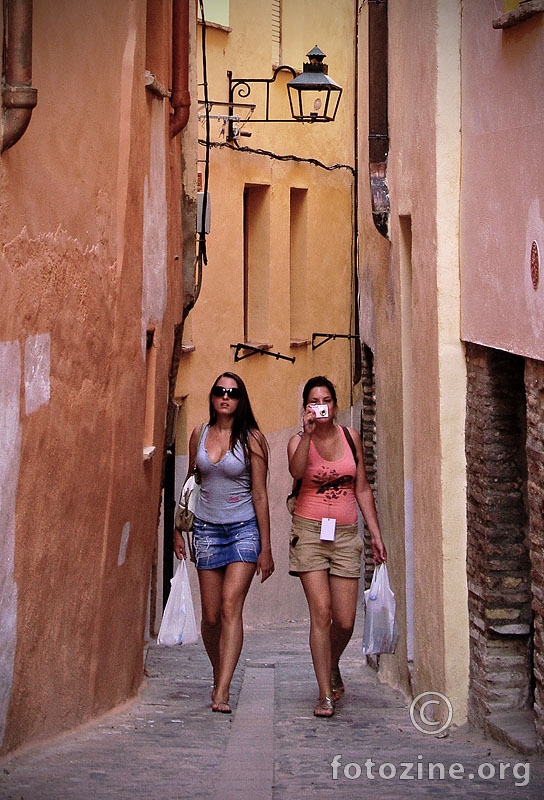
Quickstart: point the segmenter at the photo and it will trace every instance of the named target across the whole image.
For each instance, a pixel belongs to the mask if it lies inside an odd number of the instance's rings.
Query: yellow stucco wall
[[[253,586],[246,608],[246,620],[253,623],[308,614],[298,582],[287,575],[287,542],[290,521],[283,504],[290,482],[287,470],[286,443],[300,422],[300,388],[312,374],[326,374],[337,384],[340,410],[348,411],[351,403],[351,342],[340,339],[311,351],[312,332],[353,333],[354,152],[354,6],[352,1],[282,2],[282,63],[301,70],[307,52],[317,44],[325,54],[330,76],[344,88],[336,121],[315,125],[287,122],[246,124],[244,130],[252,136],[239,138],[239,148],[226,146],[219,121],[211,120],[211,141],[219,145],[210,150],[211,230],[206,242],[208,263],[204,268],[200,296],[185,325],[183,343],[195,348],[182,357],[176,390],[177,399],[185,406],[177,436],[178,483],[182,478],[189,431],[208,414],[208,392],[215,377],[224,370],[236,371],[246,382],[255,414],[271,445],[270,487],[274,555],[279,569],[263,588]],[[206,56],[209,100],[226,101],[228,97],[227,69],[237,78],[271,78],[271,2],[256,0],[249,15],[244,0],[230,0],[230,29],[206,29]],[[231,345],[244,342],[244,245],[243,204],[244,188],[259,195],[262,210],[252,235],[261,274],[259,291],[252,298],[249,338],[254,344],[269,344],[272,351],[295,359],[295,363],[257,354],[236,362]],[[298,282],[295,296],[290,297],[291,256],[292,190],[304,208],[299,217]],[[289,113],[285,84],[291,75],[280,73],[271,88],[271,112],[282,119]],[[291,338],[306,339],[307,345],[291,347]],[[206,137],[203,121],[197,130],[200,141]],[[212,107],[211,114],[225,113],[224,107]],[[199,159],[205,158],[205,147],[199,147]],[[199,74],[202,81],[202,60],[199,52]],[[290,303],[296,303],[295,321]]]

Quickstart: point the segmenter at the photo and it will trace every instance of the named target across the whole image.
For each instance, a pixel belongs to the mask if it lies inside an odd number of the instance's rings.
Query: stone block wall
[[[467,568],[469,592],[470,639],[471,656],[469,698],[469,719],[484,728],[486,719],[493,713],[515,711],[532,707],[532,622],[527,499],[526,424],[523,358],[469,344],[467,348],[468,384],[466,434],[467,476]]]
[[[527,438],[528,492],[530,523],[531,570],[532,584],[532,604],[534,620],[534,703],[535,727],[540,748],[544,750],[544,363],[527,359],[526,363],[525,376],[525,384],[527,404]]]

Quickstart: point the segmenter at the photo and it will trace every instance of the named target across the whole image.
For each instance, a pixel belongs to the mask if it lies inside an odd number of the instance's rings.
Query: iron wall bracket
[[[324,333],[319,333],[317,332],[312,334],[312,350],[314,350],[331,340],[334,340],[338,338],[347,339],[360,339],[359,335],[346,334]],[[316,344],[315,342],[317,338],[323,339]]]
[[[278,353],[274,353],[268,350],[241,343],[237,343],[236,345],[232,344],[229,346],[235,350],[234,357],[234,361],[237,362],[249,357],[258,353],[262,355],[272,356],[277,360],[281,359],[295,363],[295,358]],[[239,355],[242,350],[248,351],[243,355]]]

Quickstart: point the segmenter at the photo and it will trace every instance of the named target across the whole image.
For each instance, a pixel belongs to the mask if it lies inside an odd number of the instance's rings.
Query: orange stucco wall
[[[33,84],[38,90],[38,103],[25,136],[0,159],[0,284],[4,310],[0,322],[0,413],[2,417],[0,587],[2,594],[0,724],[0,746],[3,751],[72,726],[134,695],[142,679],[142,655],[151,566],[159,515],[165,414],[174,325],[180,319],[179,216],[179,152],[168,136],[169,103],[145,91],[147,2],[34,2]],[[146,395],[145,331],[155,328],[155,381],[146,397],[152,409],[149,435],[157,453],[148,461],[143,456]],[[153,3],[162,11],[153,36],[169,54],[171,4]],[[170,82],[167,57],[155,59],[153,66],[164,86]]]

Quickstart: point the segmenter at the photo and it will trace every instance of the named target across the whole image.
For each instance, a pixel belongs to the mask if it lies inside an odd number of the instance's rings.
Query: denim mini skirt
[[[232,562],[245,562],[256,563],[261,551],[261,543],[256,518],[239,522],[222,524],[207,522],[195,517],[194,521],[192,542],[196,567],[201,570],[221,568]]]

